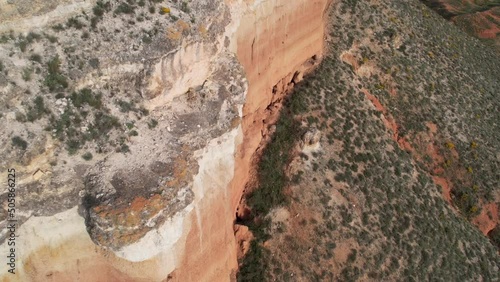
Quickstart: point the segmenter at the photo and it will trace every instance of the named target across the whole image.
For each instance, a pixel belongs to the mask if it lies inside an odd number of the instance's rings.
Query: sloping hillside
[[[296,88],[287,100],[279,121],[272,129],[275,133],[263,153],[259,166],[256,187],[249,190],[246,201],[251,211],[250,215],[241,218],[239,223],[248,225],[256,237],[247,255],[241,262],[239,281],[402,281],[442,280],[447,281],[498,281],[499,251],[485,235],[494,233],[498,220],[500,165],[500,81],[500,59],[495,53],[416,1],[361,1],[343,0],[332,4],[329,44],[330,51],[317,71]]]
[[[497,51],[500,50],[500,38],[498,37],[500,34],[500,1],[496,0],[483,0],[479,1],[465,0],[421,0],[423,2],[445,18],[450,20],[466,32],[471,35],[481,39],[485,43],[497,49]]]

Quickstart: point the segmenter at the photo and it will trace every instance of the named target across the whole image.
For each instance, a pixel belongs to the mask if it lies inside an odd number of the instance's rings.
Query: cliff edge
[[[233,229],[237,208],[246,183],[250,177],[253,157],[262,139],[268,135],[266,124],[275,119],[282,96],[319,62],[323,53],[326,0],[305,1],[227,1],[209,0],[202,3],[170,1],[37,1],[30,5],[9,1],[0,1],[0,65],[1,121],[3,132],[0,167],[2,175],[6,180],[9,167],[16,170],[16,253],[15,274],[8,273],[9,265],[1,264],[2,281],[228,281],[234,279],[237,268],[237,246]],[[7,221],[2,220],[2,252],[9,253]],[[7,219],[8,212],[6,204],[1,213],[3,219]]]

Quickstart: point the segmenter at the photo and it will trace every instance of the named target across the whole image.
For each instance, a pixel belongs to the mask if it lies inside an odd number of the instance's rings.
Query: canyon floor
[[[279,121],[271,127],[274,134],[261,154],[254,181],[247,186],[246,197],[241,208],[252,211],[240,216],[238,223],[249,227],[256,239],[251,242],[248,253],[240,262],[239,281],[497,281],[500,263],[499,249],[498,205],[500,201],[500,59],[495,50],[471,37],[418,1],[345,1],[333,2],[330,12],[327,53],[318,69],[297,86],[285,101]]]

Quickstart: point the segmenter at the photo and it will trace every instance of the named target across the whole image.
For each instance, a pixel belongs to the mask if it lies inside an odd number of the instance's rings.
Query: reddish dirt
[[[442,195],[445,200],[449,203],[451,204],[451,191],[452,187],[451,185],[446,178],[437,176],[432,176],[432,178],[435,184],[440,186],[442,189]]]
[[[384,115],[383,120],[386,127],[393,132],[392,137],[394,141],[398,144],[401,149],[414,153],[415,151],[411,145],[406,138],[399,135],[399,127],[394,119],[387,111],[380,101],[366,89],[362,89],[362,91],[366,96],[372,103],[376,109]]]
[[[429,122],[427,125],[429,132],[417,139],[424,143],[425,143],[426,153],[432,160],[432,164],[429,170],[433,173],[432,178],[436,185],[438,185],[442,187],[443,198],[451,204],[451,191],[452,187],[450,181],[444,177],[438,175],[444,171],[441,166],[444,161],[444,157],[440,155],[438,148],[433,142],[435,134],[437,133],[437,125]],[[400,148],[411,153],[415,160],[422,162],[422,156],[410,143],[405,137],[400,137],[398,131],[398,126],[396,122],[377,98],[366,89],[362,89],[362,91],[377,110],[383,114],[383,121],[386,127],[387,128],[392,131],[392,138],[398,144]]]
[[[130,204],[126,203],[122,203],[114,206],[103,205],[92,208],[95,213],[100,217],[116,223],[116,224],[131,228],[137,226],[141,226],[146,218],[151,218],[160,212],[166,205],[165,200],[161,195],[157,194],[147,199],[140,196],[134,199]],[[131,230],[122,230],[116,229],[114,232],[114,240],[123,244],[130,244],[140,239],[152,228],[143,227],[138,233],[135,229]],[[104,238],[98,238],[95,240],[107,240]]]
[[[486,235],[498,225],[499,219],[499,212],[498,207],[496,203],[488,203],[490,204],[486,204],[482,205],[482,209],[480,214],[472,220],[473,224],[477,226],[481,231],[484,235]]]
[[[371,102],[376,109],[383,114],[383,121],[386,127],[393,132],[392,139],[396,141],[400,148],[411,153],[415,160],[423,163],[423,156],[428,156],[432,159],[432,164],[426,164],[434,183],[442,188],[442,196],[448,203],[452,204],[451,193],[453,188],[451,178],[457,178],[466,183],[470,182],[468,178],[468,174],[465,168],[455,165],[458,163],[459,155],[454,146],[450,146],[447,151],[446,156],[442,155],[435,141],[438,130],[437,125],[430,122],[426,123],[429,132],[418,133],[413,142],[417,144],[418,148],[413,147],[405,137],[400,137],[398,133],[398,126],[396,122],[377,98],[366,89],[361,90]],[[498,207],[497,203],[489,203],[482,206],[482,210],[480,214],[472,220],[473,224],[477,226],[485,236],[499,224]],[[449,172],[446,172],[443,166],[449,160],[451,168]]]

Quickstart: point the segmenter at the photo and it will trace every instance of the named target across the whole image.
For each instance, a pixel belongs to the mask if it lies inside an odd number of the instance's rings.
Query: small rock
[[[303,148],[307,146],[312,146],[318,143],[319,143],[321,136],[321,132],[318,130],[314,128],[315,129],[308,130],[304,135],[302,138],[301,147]]]

